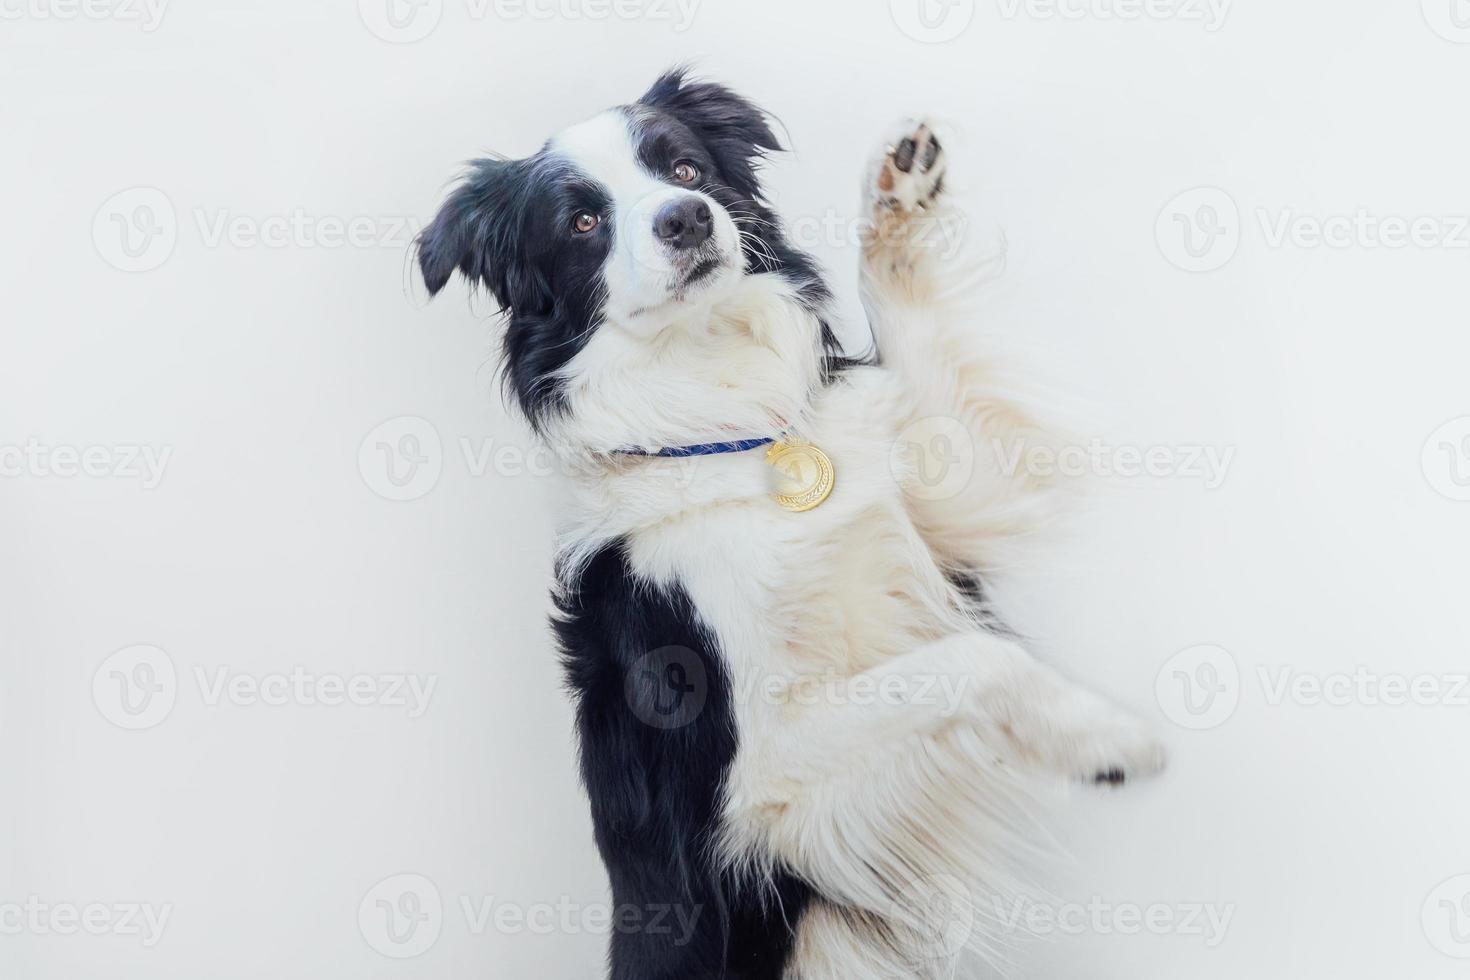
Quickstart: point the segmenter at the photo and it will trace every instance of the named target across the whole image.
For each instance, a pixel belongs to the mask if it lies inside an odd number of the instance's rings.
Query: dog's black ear
[[[659,78],[640,100],[639,104],[666,111],[691,128],[720,162],[730,183],[751,196],[756,192],[755,170],[767,152],[783,149],[772,130],[766,113],[747,99],[718,84],[689,80],[689,69],[681,67],[669,71]]]
[[[518,254],[523,208],[525,174],[524,162],[487,159],[474,161],[464,179],[452,192],[432,222],[418,236],[415,243],[421,272],[431,297],[443,289],[457,268],[470,283],[488,287],[503,309],[514,309],[530,302],[523,260]]]

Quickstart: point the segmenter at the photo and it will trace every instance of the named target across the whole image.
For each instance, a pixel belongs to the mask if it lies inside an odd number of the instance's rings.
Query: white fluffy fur
[[[1006,477],[991,452],[992,440],[1048,439],[1003,372],[977,345],[965,312],[966,272],[910,235],[943,215],[933,185],[946,166],[942,156],[927,174],[898,174],[885,147],[868,176],[874,229],[864,250],[863,288],[883,365],[852,370],[830,387],[819,384],[818,322],[779,276],[730,273],[698,300],[662,308],[657,331],[619,321],[617,311],[648,307],[660,272],[640,259],[634,233],[620,239],[608,286],[618,297],[610,317],[566,370],[570,411],[547,434],[574,473],[561,550],[573,564],[613,538],[627,537],[634,568],[651,582],[682,585],[719,642],[733,681],[740,742],[724,801],[721,857],[758,875],[782,864],[816,887],[823,897],[802,921],[790,980],[887,980],[952,976],[961,946],[987,953],[1001,940],[985,921],[991,896],[1010,887],[1004,855],[1025,841],[1016,821],[1028,772],[1086,781],[1107,770],[1146,776],[1163,764],[1159,746],[1138,722],[1033,660],[1014,640],[985,629],[945,573],[954,568],[986,569],[1049,514],[1049,486],[1023,474]],[[789,431],[818,445],[835,463],[837,490],[810,513],[785,512],[770,500],[775,475],[760,451],[673,461],[609,455],[618,446],[656,447],[712,441],[724,433],[777,435]],[[900,436],[916,421],[935,416],[956,420],[973,435],[974,475],[958,493],[936,500],[919,485]],[[606,118],[560,140],[592,174],[615,174],[615,193],[635,203],[668,188],[642,179]],[[963,936],[936,932],[933,903],[945,904]],[[893,697],[858,695],[886,684]]]

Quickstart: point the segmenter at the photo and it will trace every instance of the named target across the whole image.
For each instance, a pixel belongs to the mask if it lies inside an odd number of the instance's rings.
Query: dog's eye
[[[573,221],[573,230],[579,234],[587,234],[594,230],[600,223],[600,218],[595,214],[588,212],[580,212],[575,217]]]
[[[693,164],[687,161],[682,161],[673,167],[673,175],[675,179],[682,183],[691,183],[700,177],[700,170]]]

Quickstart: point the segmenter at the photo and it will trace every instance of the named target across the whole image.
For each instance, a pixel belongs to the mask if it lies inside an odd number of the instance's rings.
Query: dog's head
[[[827,294],[809,258],[787,245],[760,189],[756,170],[765,154],[780,147],[761,109],[722,86],[689,81],[682,70],[666,74],[636,103],[615,108],[555,135],[536,155],[520,160],[477,160],[417,242],[420,267],[430,295],[439,293],[457,269],[469,282],[487,287],[509,318],[504,344],[507,388],[537,429],[568,410],[567,385],[596,368],[588,348],[607,349],[601,360],[651,355],[668,335],[708,321],[722,305],[737,301],[753,277],[774,272],[809,309],[819,307]],[[819,323],[818,345],[831,338]]]

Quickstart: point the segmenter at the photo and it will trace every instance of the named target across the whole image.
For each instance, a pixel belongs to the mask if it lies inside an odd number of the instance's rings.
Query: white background
[[[674,6],[597,19],[577,5],[479,11],[466,0],[432,0],[392,32],[383,1],[177,2],[150,31],[133,6],[74,8],[64,0],[1,0],[0,243],[0,704],[0,906],[146,903],[171,915],[156,945],[120,926],[99,937],[0,915],[0,975],[25,979],[598,977],[605,937],[579,927],[475,927],[460,904],[597,906],[606,895],[574,769],[570,716],[545,626],[551,481],[516,470],[529,440],[498,400],[491,312],[456,286],[432,306],[412,289],[405,245],[463,160],[488,151],[525,155],[555,130],[638,93],[667,65],[688,59],[776,111],[796,150],[770,167],[772,196],[829,268],[859,338],[849,227],[863,160],[896,117],[931,111],[949,120],[956,192],[1011,242],[1009,272],[989,298],[995,325],[1042,350],[1046,376],[1089,408],[1084,421],[1109,446],[1234,452],[1218,488],[1190,475],[1099,478],[1095,500],[1046,562],[1002,585],[1007,608],[1047,658],[1157,721],[1173,752],[1160,782],[1114,794],[1078,792],[1048,820],[1070,856],[1044,880],[1064,900],[1105,910],[1015,952],[1015,978],[1459,978],[1470,954],[1470,884],[1470,853],[1469,704],[1376,705],[1370,689],[1336,705],[1272,696],[1277,679],[1368,671],[1453,690],[1467,663],[1466,546],[1470,541],[1470,417],[1467,188],[1470,10],[1462,0],[1237,3],[1228,7],[1072,0],[1066,16],[1008,0],[933,4],[927,35],[910,0],[811,3],[702,0],[686,25]],[[219,676],[260,680],[298,668],[317,677],[433,676],[428,708],[210,700]],[[1283,218],[1321,223],[1362,210],[1380,219],[1434,218],[1435,242],[1396,248],[1361,230],[1334,247],[1275,236]],[[133,732],[118,699],[138,644],[174,679]],[[408,883],[444,909],[399,947],[373,925]],[[430,461],[397,493],[378,443],[413,449]],[[102,446],[94,476],[16,455]],[[122,466],[129,446],[170,452],[158,485]],[[1176,923],[1161,935],[1130,929],[1128,911],[1156,907]],[[1195,906],[1231,915],[1223,938],[1184,925]],[[294,214],[299,228],[270,246],[245,233]],[[333,223],[365,219],[369,240],[334,246]]]

